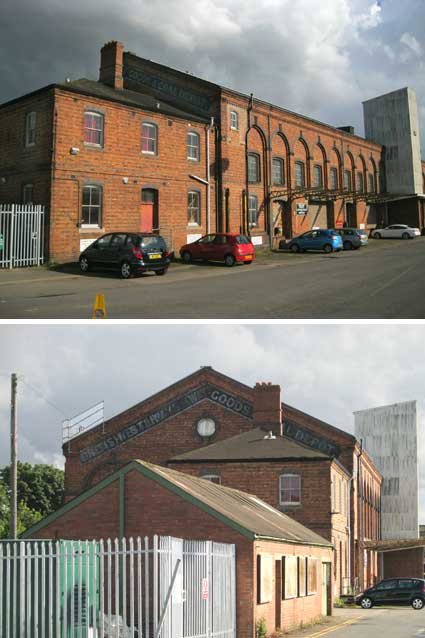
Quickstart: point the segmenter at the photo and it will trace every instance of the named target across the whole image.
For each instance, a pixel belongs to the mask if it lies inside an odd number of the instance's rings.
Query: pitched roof
[[[260,426],[249,431],[218,442],[204,447],[195,449],[186,453],[175,456],[170,461],[174,462],[221,461],[284,460],[316,459],[320,460],[332,458],[329,455],[301,444],[288,437],[280,436],[273,438],[268,438],[268,433]]]
[[[191,503],[251,540],[266,539],[298,544],[332,547],[330,542],[291,518],[270,506],[255,496],[241,491],[214,484],[206,480],[142,461],[135,460],[63,506],[25,532],[24,537],[31,536],[107,486],[129,472],[135,470]]]

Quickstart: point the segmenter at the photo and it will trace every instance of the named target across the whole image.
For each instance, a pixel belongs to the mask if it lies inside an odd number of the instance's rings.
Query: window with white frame
[[[201,478],[209,481],[216,484],[221,484],[221,478],[219,475],[213,474],[204,474],[206,475],[201,475]]]
[[[231,111],[230,114],[230,128],[234,130],[238,130],[239,128],[238,117],[238,113],[235,111]]]
[[[193,226],[199,226],[201,223],[200,193],[200,192],[194,190],[188,192],[188,225]]]
[[[258,154],[254,153],[250,153],[248,156],[248,183],[256,183],[260,182],[260,159]]]
[[[22,193],[22,200],[24,205],[33,203],[33,184],[26,184],[23,186]]]
[[[344,173],[344,190],[349,191],[353,190],[352,189],[351,187],[352,179],[351,171],[349,170],[345,170]]]
[[[200,138],[199,134],[193,131],[189,131],[187,134],[187,159],[194,161],[199,161],[200,157]]]
[[[26,116],[25,139],[25,144],[27,147],[35,145],[36,141],[36,119],[37,115],[34,111],[27,114]]]
[[[338,190],[338,169],[334,167],[333,166],[330,170],[330,186],[331,190]]]
[[[102,147],[103,145],[103,140],[104,118],[102,114],[97,112],[91,111],[85,111],[84,116],[84,143],[88,145],[92,145]]]
[[[248,224],[250,228],[258,226],[258,196],[250,194],[248,200]]]
[[[314,180],[314,187],[319,188],[323,187],[323,176],[322,169],[321,165],[315,165],[314,168],[313,172]]]
[[[298,188],[303,188],[305,185],[305,167],[303,162],[301,161],[296,161],[295,164],[295,186]]]
[[[81,220],[82,226],[89,227],[101,227],[102,223],[102,188],[98,185],[89,184],[84,186],[82,192],[82,211]]]
[[[157,152],[157,140],[158,136],[157,131],[157,126],[154,124],[146,122],[142,122],[142,139],[141,150],[143,154],[148,154],[155,155]]]
[[[301,503],[301,476],[294,474],[284,474],[279,477],[279,499],[280,505],[293,505]]]
[[[273,158],[272,166],[273,172],[273,185],[284,185],[284,164],[283,159],[279,158]]]

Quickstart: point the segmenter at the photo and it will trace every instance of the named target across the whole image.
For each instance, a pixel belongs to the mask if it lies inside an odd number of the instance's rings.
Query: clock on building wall
[[[213,418],[207,417],[203,417],[197,422],[196,427],[197,433],[202,437],[209,437],[213,436],[216,431],[216,423]]]

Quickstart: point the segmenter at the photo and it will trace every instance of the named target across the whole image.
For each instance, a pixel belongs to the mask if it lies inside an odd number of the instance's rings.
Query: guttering
[[[254,540],[262,540],[282,543],[294,545],[299,545],[321,547],[329,549],[333,549],[333,545],[330,543],[320,543],[312,541],[306,540],[302,541],[292,540],[280,537],[276,537],[258,534],[254,533]]]

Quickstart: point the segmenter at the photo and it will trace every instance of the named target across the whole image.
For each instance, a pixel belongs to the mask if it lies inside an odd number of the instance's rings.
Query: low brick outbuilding
[[[268,633],[279,627],[283,629],[309,622],[331,613],[332,606],[331,577],[333,550],[331,543],[309,529],[250,494],[214,484],[209,481],[141,461],[133,461],[74,499],[26,532],[26,538],[100,539],[108,537],[170,535],[193,539],[208,539],[218,542],[234,543],[236,550],[237,638],[254,638],[257,623],[264,620]]]

